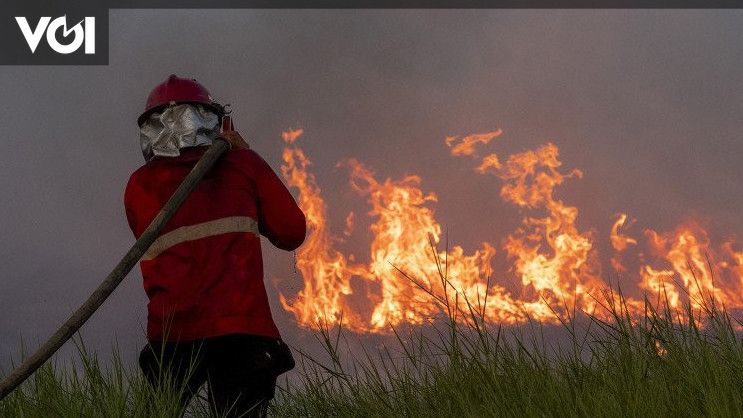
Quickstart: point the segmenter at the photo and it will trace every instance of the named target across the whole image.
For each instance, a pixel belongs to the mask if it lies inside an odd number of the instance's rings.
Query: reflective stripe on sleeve
[[[142,261],[152,260],[164,251],[175,245],[185,242],[227,233],[238,232],[250,232],[258,236],[259,234],[257,222],[252,217],[242,216],[236,216],[222,218],[193,225],[185,226],[176,229],[158,237],[152,245],[142,257]]]

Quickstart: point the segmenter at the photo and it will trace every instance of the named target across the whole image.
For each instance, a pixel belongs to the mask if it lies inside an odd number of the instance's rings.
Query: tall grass
[[[563,343],[551,344],[539,323],[508,330],[483,322],[480,306],[458,303],[459,296],[441,275],[443,295],[420,286],[442,307],[443,319],[425,328],[396,330],[381,350],[362,347],[355,352],[348,352],[353,337],[338,327],[324,327],[316,334],[326,353],[318,358],[299,350],[297,378],[283,381],[269,413],[274,416],[337,417],[441,416],[445,417],[522,416],[743,416],[743,343],[734,329],[740,325],[721,307],[709,302],[699,311],[687,305],[682,312],[671,310],[667,304],[647,303],[644,318],[631,318],[622,295],[605,294],[601,305],[610,315],[609,320],[589,315],[571,315],[562,323]],[[106,369],[78,342],[81,369],[64,370],[48,364],[0,405],[0,417],[177,417],[179,393],[153,391],[137,370],[128,371],[116,354]],[[202,398],[195,400],[186,416],[208,416],[208,408]]]
[[[80,338],[75,340],[80,365],[71,367],[61,367],[55,362],[49,362],[44,365],[19,388],[0,403],[0,417],[128,417],[180,417],[182,412],[179,403],[181,393],[179,388],[174,389],[167,386],[160,390],[154,390],[139,371],[131,369],[123,364],[118,349],[114,349],[110,363],[103,367],[96,354],[88,351]],[[208,416],[208,405],[201,399],[197,399],[192,405],[189,415],[195,417]]]
[[[343,356],[341,346],[346,337],[341,330],[323,327],[318,335],[327,355],[325,363],[304,354],[300,363],[302,380],[285,388],[282,399],[272,410],[276,416],[386,417],[391,416],[474,417],[497,416],[606,416],[610,417],[683,416],[743,416],[743,342],[734,331],[742,325],[712,299],[690,302],[680,309],[670,309],[666,296],[652,302],[645,298],[644,316],[631,316],[626,297],[610,290],[595,299],[604,315],[577,314],[567,309],[554,313],[561,321],[565,337],[561,344],[551,344],[544,335],[545,327],[532,322],[528,326],[509,330],[488,325],[483,319],[484,303],[462,302],[441,268],[439,272],[442,292],[438,294],[412,277],[407,277],[440,306],[446,320],[432,325],[427,333],[419,329],[404,337],[395,330],[396,346]]]
[[[646,317],[634,322],[618,308],[612,322],[590,318],[582,333],[576,330],[573,322],[563,324],[569,336],[566,344],[550,345],[543,339],[538,324],[524,332],[507,332],[498,328],[494,330],[451,322],[437,329],[432,337],[419,332],[405,338],[397,334],[397,351],[387,348],[343,363],[338,346],[343,337],[326,329],[320,334],[329,358],[325,363],[305,356],[301,362],[302,381],[285,389],[282,401],[272,409],[277,416],[336,416],[349,417],[416,416],[622,416],[743,416],[743,347],[733,328],[730,316],[723,312],[710,311],[681,323],[675,321],[669,310],[661,314],[649,308]]]

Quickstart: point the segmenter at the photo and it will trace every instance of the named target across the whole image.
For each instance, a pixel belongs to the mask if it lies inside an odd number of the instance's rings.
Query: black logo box
[[[36,1],[2,0],[4,4],[0,8],[0,39],[2,43],[0,55],[0,64],[5,65],[104,65],[108,64],[108,15],[109,7],[105,4],[91,2],[57,1],[43,3]],[[55,52],[47,41],[47,34],[45,30],[33,54],[15,17],[24,17],[31,31],[36,30],[41,17],[50,17],[52,21],[65,15],[68,30],[87,17],[94,17],[95,54],[86,54],[84,45],[74,52],[66,54]],[[63,28],[58,28],[55,38],[61,44],[69,44],[76,37],[74,32],[65,37]]]

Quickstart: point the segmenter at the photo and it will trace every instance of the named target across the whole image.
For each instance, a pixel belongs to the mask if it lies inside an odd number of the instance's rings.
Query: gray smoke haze
[[[298,141],[311,160],[337,232],[350,209],[362,219],[351,248],[363,257],[370,237],[363,230],[368,205],[349,189],[347,171],[336,167],[337,161],[354,156],[374,169],[380,178],[421,174],[423,190],[437,192],[436,214],[452,241],[472,250],[484,239],[498,244],[523,215],[499,198],[496,179],[473,174],[471,161],[449,158],[443,137],[503,128],[505,134],[490,147],[503,156],[551,141],[559,146],[565,167],[583,169],[584,179],[570,181],[559,191],[565,201],[580,206],[579,228],[594,228],[605,238],[616,211],[628,212],[642,224],[665,232],[693,215],[706,221],[714,237],[741,236],[743,158],[743,13],[738,11],[255,11],[112,11],[110,15],[110,65],[105,67],[0,67],[3,151],[0,155],[0,267],[0,369],[19,356],[22,340],[29,351],[38,345],[89,295],[133,242],[123,211],[122,196],[129,174],[142,164],[135,121],[151,88],[171,73],[198,78],[220,100],[233,104],[236,127],[278,172],[281,162],[281,131],[302,126],[306,134]],[[146,302],[138,267],[85,327],[82,334],[90,347],[105,353],[117,340],[128,363],[135,359],[143,342]],[[292,268],[292,254],[270,248],[264,239],[267,286],[279,327],[290,342],[308,339],[277,303],[277,287],[292,295],[302,287]]]

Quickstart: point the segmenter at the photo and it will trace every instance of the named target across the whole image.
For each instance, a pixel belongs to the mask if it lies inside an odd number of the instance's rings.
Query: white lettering
[[[95,54],[95,17],[85,17],[85,54]]]
[[[51,21],[51,17],[41,17],[35,29],[32,30],[26,18],[24,17],[16,17],[16,20],[27,43],[32,53],[34,54],[45,32],[48,45],[54,51],[61,54],[69,54],[75,52],[84,44],[84,48],[85,54],[95,54],[95,17],[87,17],[68,29],[66,16],[61,16]],[[69,43],[62,43],[57,37],[57,33],[62,27],[62,35],[64,39],[72,34],[73,38]]]
[[[26,41],[30,48],[32,53],[34,53],[42,37],[44,32],[49,24],[51,17],[41,17],[34,31],[31,31],[30,27],[25,17],[15,17],[16,20]]]
[[[69,29],[67,28],[66,15],[53,20],[47,29],[47,41],[50,47],[55,51],[62,54],[69,54],[76,51],[83,43],[85,35],[82,25],[82,21]],[[63,29],[63,36],[66,37],[72,32],[74,32],[74,39],[68,44],[62,44],[57,40],[56,33],[61,26]]]

